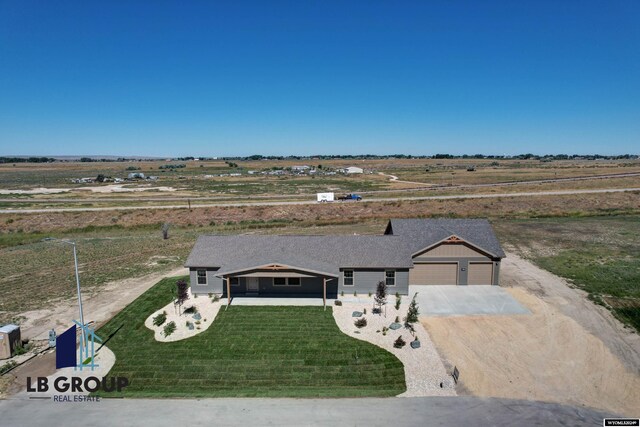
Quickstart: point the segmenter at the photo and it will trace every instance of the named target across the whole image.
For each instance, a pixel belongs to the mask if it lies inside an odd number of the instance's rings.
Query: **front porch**
[[[227,305],[231,305],[234,298],[238,298],[236,305],[326,305],[327,299],[336,299],[338,292],[338,278],[335,274],[278,264],[249,267],[241,270],[225,272],[219,275],[223,280],[223,299],[226,299]],[[255,303],[263,299],[282,300],[282,303]]]

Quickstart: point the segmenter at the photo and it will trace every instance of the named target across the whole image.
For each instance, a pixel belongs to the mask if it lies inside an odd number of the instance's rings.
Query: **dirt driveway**
[[[102,287],[91,294],[83,294],[83,309],[86,322],[94,322],[99,326],[112,317],[139,296],[163,278],[188,274],[188,269],[182,267],[169,271],[165,270],[140,277],[130,278],[111,282]],[[48,339],[48,331],[55,328],[58,333],[69,327],[73,319],[78,319],[78,311],[77,300],[73,299],[50,303],[51,308],[30,311],[21,313],[25,320],[21,325],[22,338],[41,340]]]
[[[422,321],[444,359],[451,365],[457,365],[461,374],[461,386],[457,392],[486,397],[504,397],[539,400],[586,406],[637,417],[640,406],[640,365],[635,363],[640,353],[639,336],[626,330],[605,310],[586,300],[584,293],[570,288],[563,279],[553,275],[512,254],[508,254],[501,269],[503,285],[512,296],[532,312],[528,315],[448,317],[424,317]]]

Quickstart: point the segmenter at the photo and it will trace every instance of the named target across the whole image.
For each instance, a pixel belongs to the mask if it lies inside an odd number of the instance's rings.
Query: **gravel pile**
[[[388,327],[399,316],[401,324],[406,315],[409,303],[408,297],[403,297],[403,303],[397,311],[394,306],[395,298],[390,297],[386,309],[386,318],[384,308],[381,315],[372,313],[373,306],[373,298],[365,297],[356,298],[341,298],[343,305],[333,307],[334,318],[341,331],[352,337],[372,343],[394,354],[404,364],[407,391],[399,395],[404,397],[425,396],[449,396],[456,395],[453,381],[444,366],[427,331],[418,322],[414,326],[416,335],[419,339],[421,344],[420,348],[414,349],[410,347],[410,343],[414,338],[408,329],[402,328],[395,330],[389,330],[383,335],[383,327]],[[351,317],[354,311],[364,312],[366,308],[366,312],[363,316],[367,321],[367,326],[358,329],[354,324],[356,318]],[[407,345],[396,349],[393,345],[398,336],[402,336]]]

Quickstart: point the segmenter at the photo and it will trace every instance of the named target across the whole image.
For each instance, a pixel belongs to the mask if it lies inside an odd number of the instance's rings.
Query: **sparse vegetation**
[[[166,321],[167,315],[166,311],[164,311],[154,317],[153,318],[153,324],[156,326],[161,326]]]
[[[164,332],[165,337],[171,335],[176,329],[176,325],[173,321],[166,324],[163,329],[163,334]]]
[[[354,325],[359,328],[363,328],[363,327],[367,326],[367,321],[365,317],[361,317],[354,321]]]
[[[588,292],[590,299],[595,303],[609,308],[619,320],[640,332],[640,289],[637,285],[640,281],[640,216],[622,216],[616,217],[566,218],[533,219],[514,221],[503,221],[494,225],[502,240],[512,245],[524,256],[545,269],[568,279],[576,286]]]

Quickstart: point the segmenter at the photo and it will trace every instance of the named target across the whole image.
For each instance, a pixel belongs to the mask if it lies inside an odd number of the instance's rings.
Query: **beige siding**
[[[440,257],[474,257],[485,256],[485,255],[471,248],[466,245],[459,243],[453,244],[442,244],[433,248],[428,251],[418,255],[415,259],[425,258]]]
[[[457,275],[458,263],[426,263],[424,264],[415,264],[413,269],[410,272],[410,278],[409,283],[419,285],[457,285]]]
[[[480,263],[470,262],[468,270],[468,285],[492,285],[493,266],[493,262],[485,263]]]

